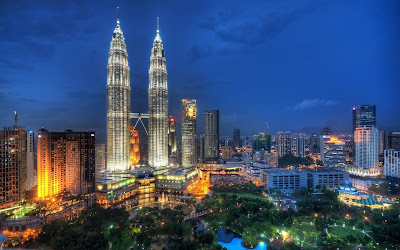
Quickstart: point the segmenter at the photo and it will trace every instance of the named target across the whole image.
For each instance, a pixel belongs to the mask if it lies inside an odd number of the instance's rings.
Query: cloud
[[[212,54],[211,49],[210,47],[205,47],[207,48],[197,45],[195,45],[191,47],[188,52],[189,60],[190,62],[194,62],[198,60],[208,56],[211,54]]]
[[[282,14],[276,12],[272,13],[262,13],[258,15],[244,16],[238,18],[236,14],[229,13],[225,13],[225,15],[218,13],[216,17],[212,17],[208,20],[199,24],[201,28],[215,32],[216,34],[222,41],[227,42],[252,46],[260,44],[264,42],[269,38],[273,38],[282,32],[293,23],[302,18],[314,12],[326,3],[326,1],[317,1],[319,2],[314,2],[293,10],[288,13]]]
[[[337,102],[332,100],[328,100],[324,99],[315,98],[313,99],[305,99],[293,107],[293,110],[302,110],[319,106],[333,106],[337,104]]]

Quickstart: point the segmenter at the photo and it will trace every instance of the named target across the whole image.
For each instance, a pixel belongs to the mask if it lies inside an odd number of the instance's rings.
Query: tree
[[[297,246],[294,242],[286,242],[282,245],[281,250],[301,250],[301,247]]]
[[[247,245],[254,246],[257,244],[257,237],[258,235],[256,229],[253,227],[247,227],[243,229],[242,239]]]

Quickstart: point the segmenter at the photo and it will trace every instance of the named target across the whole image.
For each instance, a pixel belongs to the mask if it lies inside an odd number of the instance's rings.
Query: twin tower
[[[124,171],[130,168],[130,127],[131,123],[130,119],[135,116],[130,112],[131,102],[130,71],[128,60],[128,56],[125,42],[118,18],[116,27],[113,33],[110,47],[107,71],[108,71],[107,78],[107,169],[110,171]],[[167,129],[168,115],[168,95],[166,61],[165,54],[157,22],[157,33],[153,43],[150,60],[148,98],[148,108],[149,130],[148,151],[149,165],[156,168],[167,166],[168,162],[168,133]]]

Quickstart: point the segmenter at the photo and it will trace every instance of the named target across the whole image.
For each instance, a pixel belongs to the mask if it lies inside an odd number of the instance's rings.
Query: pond
[[[243,247],[241,243],[242,243],[242,239],[240,238],[234,238],[231,242],[227,243],[221,242],[220,241],[217,243],[223,247],[227,248],[229,250],[248,250],[247,248]],[[251,249],[254,250],[266,250],[267,248],[267,244],[263,243],[265,242],[261,242],[256,246],[258,247]]]
[[[234,232],[230,230],[225,227],[220,227],[222,228],[218,228],[216,232],[217,232],[217,241],[220,242],[228,243],[232,241],[235,238],[240,238],[240,235],[235,233]]]

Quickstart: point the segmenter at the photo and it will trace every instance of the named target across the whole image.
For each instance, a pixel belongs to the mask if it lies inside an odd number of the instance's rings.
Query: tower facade
[[[181,129],[182,135],[182,165],[185,167],[192,167],[196,162],[197,157],[196,156],[196,148],[197,150],[196,141],[196,129],[197,109],[196,100],[182,99],[182,125]]]
[[[157,29],[157,33],[153,43],[153,47],[151,51],[149,75],[148,103],[149,115],[149,137],[148,141],[149,145],[148,155],[149,159],[149,165],[156,168],[167,166],[168,162],[168,95],[167,80],[166,59],[162,41],[160,36],[158,26]]]
[[[130,103],[131,102],[130,95],[131,91],[130,84],[130,69],[128,63],[128,56],[122,30],[118,19],[117,25],[113,33],[110,47],[107,71],[108,69],[107,84],[107,169],[113,171],[122,171],[129,168],[130,158]]]
[[[204,148],[204,156],[206,160],[217,160],[219,157],[219,110],[207,110],[209,111],[205,111],[205,127]]]

